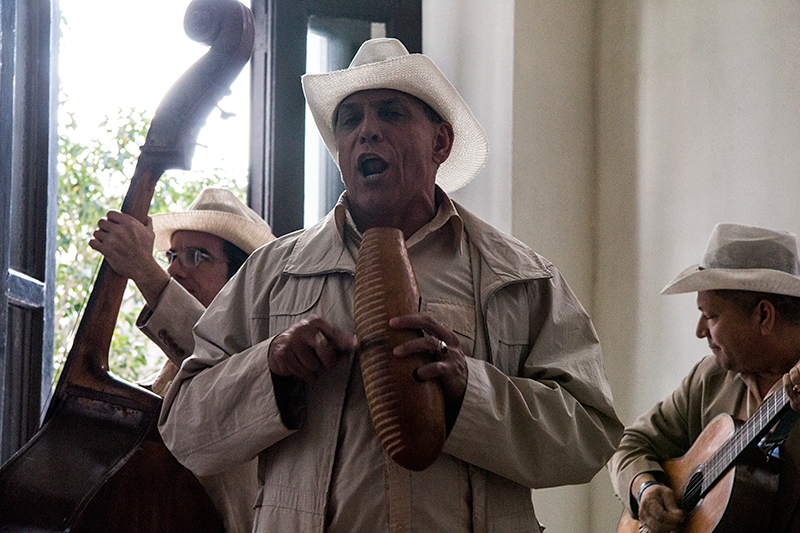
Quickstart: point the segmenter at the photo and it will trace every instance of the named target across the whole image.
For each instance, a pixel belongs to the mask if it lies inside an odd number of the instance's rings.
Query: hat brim
[[[171,237],[174,232],[181,230],[205,232],[219,237],[230,242],[249,254],[264,244],[275,239],[268,226],[264,224],[258,224],[235,214],[219,211],[187,211],[171,213],[161,213],[152,215],[153,227],[155,234],[155,248],[160,251],[166,251],[170,246]]]
[[[338,165],[338,156],[333,128],[333,118],[338,105],[348,96],[356,92],[373,89],[393,89],[413,95],[428,104],[453,126],[454,142],[449,157],[438,169],[436,183],[446,192],[452,192],[466,185],[483,167],[488,157],[488,140],[484,130],[458,92],[430,59],[423,54],[412,54],[322,74],[307,74],[301,79],[307,102],[324,142]]]
[[[716,268],[702,269],[697,265],[693,265],[679,274],[662,289],[661,294],[667,295],[709,290],[742,290],[800,297],[800,279],[790,274],[770,269],[736,269]]]

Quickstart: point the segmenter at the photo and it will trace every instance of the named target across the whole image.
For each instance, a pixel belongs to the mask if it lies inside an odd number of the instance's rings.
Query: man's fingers
[[[457,346],[459,341],[457,336],[451,329],[428,314],[424,313],[413,313],[406,315],[392,318],[389,323],[391,328],[398,329],[412,329],[421,330],[430,336],[435,338],[434,343],[438,344],[439,339],[449,346]]]
[[[646,490],[642,498],[640,512],[640,519],[648,525],[653,532],[666,532],[673,531],[683,522],[684,514],[677,504],[677,500],[672,490],[664,485],[655,485]]]
[[[330,369],[335,365],[338,360],[338,354],[342,352],[333,342],[329,340],[327,336],[321,331],[317,330],[314,335],[311,344],[312,349],[321,366],[326,369]]]
[[[318,332],[324,336],[327,346],[331,351],[334,358],[338,359],[338,357],[351,353],[358,347],[358,340],[354,334],[349,334],[338,327],[325,321],[320,319],[319,323],[312,323],[312,326],[316,327]],[[320,343],[320,347],[323,351],[326,344]]]
[[[325,321],[319,317],[314,316],[296,323],[276,338],[270,350],[270,369],[276,374],[285,376],[291,375],[306,381],[312,381],[316,379],[321,371],[331,369],[341,357],[350,353],[355,349],[357,342],[354,335],[348,335],[339,328]]]

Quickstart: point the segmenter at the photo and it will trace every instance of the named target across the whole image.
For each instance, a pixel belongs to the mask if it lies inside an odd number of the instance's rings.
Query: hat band
[[[713,254],[706,254],[699,265],[699,269],[731,269],[735,270],[758,269],[774,270],[796,276],[800,276],[800,265],[795,254],[790,250],[773,241],[743,241],[729,243],[714,250]]]

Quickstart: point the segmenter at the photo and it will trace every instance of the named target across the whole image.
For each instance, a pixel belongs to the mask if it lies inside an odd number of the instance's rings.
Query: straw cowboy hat
[[[306,99],[320,133],[335,162],[339,165],[333,126],[334,114],[339,104],[350,94],[369,89],[391,89],[411,94],[431,106],[446,121],[453,125],[454,141],[450,156],[437,170],[436,183],[446,192],[452,192],[462,187],[472,179],[484,165],[488,156],[488,142],[485,132],[457,91],[429,57],[422,54],[410,54],[400,40],[388,38],[370,39],[363,43],[347,69],[321,74],[308,74],[303,76],[302,83]]]
[[[674,294],[708,290],[728,289],[760,292],[800,297],[800,265],[797,236],[789,232],[732,224],[717,224],[713,230],[701,262],[686,269],[668,283],[661,294]]]
[[[155,235],[155,246],[158,251],[166,251],[170,246],[170,238],[175,231],[186,230],[205,232],[219,237],[230,242],[249,254],[259,247],[275,239],[270,227],[257,213],[245,205],[229,190],[217,188],[206,188],[199,194],[186,211],[155,214],[151,216]]]

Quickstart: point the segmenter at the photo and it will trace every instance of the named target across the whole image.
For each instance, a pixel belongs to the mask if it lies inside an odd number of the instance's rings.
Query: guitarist
[[[665,533],[677,530],[687,517],[671,488],[667,487],[662,462],[685,454],[708,423],[719,414],[725,413],[742,420],[748,419],[768,396],[783,386],[794,411],[800,411],[800,286],[800,262],[797,237],[791,233],[734,224],[718,224],[713,230],[701,262],[683,271],[662,290],[662,294],[696,292],[700,315],[695,334],[706,339],[713,354],[702,359],[683,380],[677,390],[626,428],[620,446],[609,462],[609,470],[614,487],[628,512],[638,521],[642,532]],[[772,517],[763,516],[764,532],[800,532],[800,510],[795,511],[799,488],[796,470],[800,453],[800,438],[792,432],[780,453],[786,461],[780,477],[778,494]]]

